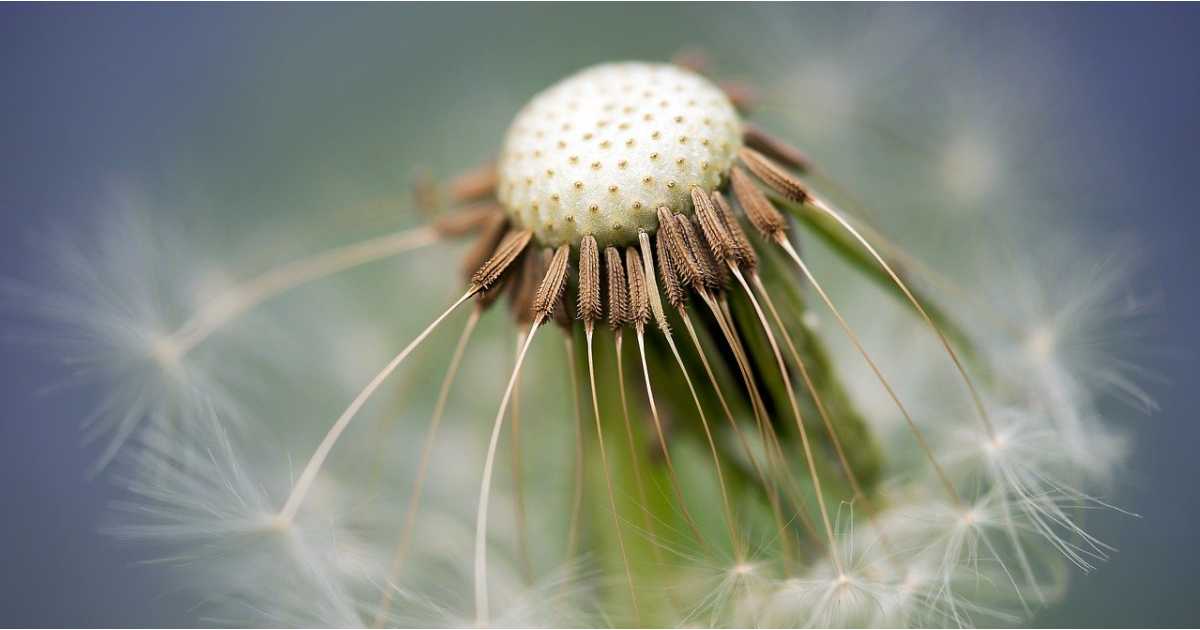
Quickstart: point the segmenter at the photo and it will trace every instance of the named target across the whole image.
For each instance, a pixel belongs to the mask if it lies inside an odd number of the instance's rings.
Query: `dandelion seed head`
[[[657,208],[665,206],[676,212],[690,212],[690,188],[712,189],[722,182],[741,145],[741,124],[731,101],[720,89],[696,73],[668,64],[616,63],[586,68],[538,94],[517,116],[509,130],[498,167],[498,196],[516,222],[532,230],[543,245],[577,244],[584,235],[594,236],[599,246],[632,244],[639,230],[654,231],[657,226]]]

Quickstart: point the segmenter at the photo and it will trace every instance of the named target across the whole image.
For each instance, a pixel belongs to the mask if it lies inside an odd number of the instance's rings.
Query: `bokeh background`
[[[1075,580],[1067,601],[1036,616],[1035,624],[1085,626],[1188,626],[1200,622],[1195,534],[1200,512],[1196,369],[1199,299],[1195,178],[1200,169],[1200,8],[1189,6],[951,6],[919,7],[698,5],[210,6],[8,4],[0,13],[0,276],[35,281],[48,264],[33,235],[49,226],[85,226],[103,218],[114,201],[134,194],[165,203],[162,212],[208,233],[234,251],[260,246],[271,231],[318,231],[333,240],[393,224],[415,167],[447,174],[494,151],[507,120],[531,93],[573,69],[598,61],[629,58],[665,59],[685,46],[704,46],[722,72],[774,81],[769,96],[793,92],[823,118],[772,107],[763,114],[838,170],[849,158],[828,148],[861,125],[905,143],[911,160],[971,167],[959,173],[964,207],[1003,213],[1008,190],[1072,214],[1082,233],[1123,236],[1138,255],[1136,290],[1150,305],[1136,359],[1146,372],[1141,381],[1160,407],[1153,415],[1118,409],[1114,416],[1134,435],[1134,454],[1111,497],[1142,518],[1106,513],[1089,520],[1089,528],[1121,550],[1098,571]],[[0,351],[0,625],[134,626],[195,624],[190,602],[137,547],[118,543],[98,531],[119,488],[86,475],[96,449],[81,446],[77,425],[95,403],[96,391],[58,387],[66,375],[53,356],[24,340],[21,325],[6,323]],[[868,197],[903,184],[906,165],[880,169]]]

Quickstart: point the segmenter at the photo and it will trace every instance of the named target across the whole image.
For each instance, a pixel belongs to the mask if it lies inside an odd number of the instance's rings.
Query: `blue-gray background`
[[[201,163],[232,199],[286,180],[286,173],[316,173],[353,163],[365,182],[408,175],[389,166],[399,155],[411,161],[415,147],[401,146],[385,133],[373,144],[379,110],[338,95],[364,93],[363,82],[381,82],[377,92],[397,101],[396,117],[431,116],[447,102],[466,112],[486,112],[490,95],[473,91],[476,78],[512,70],[513,60],[569,55],[541,65],[566,71],[580,59],[662,57],[691,40],[688,25],[694,16],[735,15],[744,9],[727,6],[397,6],[393,7],[4,5],[0,18],[0,276],[34,278],[45,261],[26,242],[28,230],[92,216],[111,181],[135,175],[169,182],[175,174],[160,171],[181,163]],[[1133,417],[1137,449],[1117,499],[1144,516],[1141,520],[1107,514],[1089,524],[1121,550],[1095,574],[1077,581],[1066,603],[1036,618],[1046,625],[1165,626],[1200,624],[1197,530],[1200,428],[1194,413],[1200,403],[1194,370],[1198,331],[1197,178],[1200,172],[1200,9],[1194,6],[1100,6],[942,6],[912,10],[936,14],[949,42],[942,55],[986,56],[1036,45],[1060,70],[1043,124],[1054,130],[1055,153],[1088,177],[1072,189],[1097,231],[1135,232],[1143,250],[1139,289],[1156,299],[1143,365],[1161,378],[1145,383],[1162,409],[1149,417]],[[80,447],[77,423],[93,402],[86,391],[44,389],[63,379],[61,370],[25,344],[0,347],[0,625],[174,625],[196,623],[158,569],[137,564],[143,555],[96,532],[115,490],[105,481],[86,481],[85,469],[95,453]],[[504,94],[501,107],[472,128],[445,131],[446,141],[486,147],[521,95]],[[224,123],[220,113],[233,102],[245,116],[247,94],[259,99],[256,125]],[[282,142],[270,132],[288,115],[307,116],[308,135]],[[254,178],[219,172],[222,150],[257,164]],[[813,8],[761,7],[778,24],[808,20]],[[428,161],[441,167],[468,159],[450,146],[435,149]],[[861,19],[863,8],[819,11],[824,20]],[[282,109],[272,96],[316,104]]]

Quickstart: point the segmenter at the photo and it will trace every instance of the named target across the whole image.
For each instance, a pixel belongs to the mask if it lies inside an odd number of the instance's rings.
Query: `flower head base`
[[[659,206],[685,213],[690,207],[689,191],[695,186],[710,192],[722,182],[741,145],[741,125],[732,102],[721,90],[700,75],[669,64],[621,63],[596,66],[576,73],[536,96],[517,116],[511,125],[498,166],[498,197],[516,224],[533,230],[538,241],[545,246],[578,245],[582,236],[593,236],[601,247],[636,242],[638,230],[655,231]]]

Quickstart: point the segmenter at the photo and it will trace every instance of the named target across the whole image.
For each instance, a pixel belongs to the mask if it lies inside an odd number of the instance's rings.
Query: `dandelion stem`
[[[779,505],[777,492],[773,484],[769,483],[768,478],[748,444],[744,435],[727,403],[698,337],[690,317],[685,309],[680,308],[679,315],[687,331],[712,387],[726,416],[727,420],[747,459],[764,488],[767,492],[778,534],[785,548],[790,547],[786,533],[786,528]]]
[[[644,327],[639,323],[635,328],[647,396],[658,441],[662,452],[670,483],[680,507],[681,512],[689,528],[699,543],[709,549],[709,544],[700,531],[685,503],[676,472],[672,461],[653,393],[649,371],[647,366],[644,339]]]
[[[848,337],[869,366],[905,419],[912,433],[943,484],[951,499],[960,507],[964,505],[954,486],[938,461],[923,434],[887,379],[865,349],[857,335],[846,321],[827,294],[786,238],[779,238],[778,242],[798,266],[807,279],[813,286],[822,300],[831,311]]]
[[[621,329],[616,329],[614,333],[615,358],[619,393],[626,437],[629,447],[635,486],[638,496],[644,529],[650,537],[654,537],[653,520],[650,515],[648,497],[641,471],[641,465],[637,458],[641,449],[635,437],[632,422],[629,414],[622,359],[623,333]],[[651,545],[656,560],[661,564],[662,560],[661,550],[658,545]]]
[[[736,522],[729,499],[728,491],[722,470],[719,455],[705,414],[689,374],[671,336],[667,334],[666,339],[669,347],[684,377],[698,412],[709,449],[713,459],[715,472],[722,500],[724,514],[730,534],[731,544],[736,562],[741,563],[744,559],[744,551],[737,531]]]
[[[720,461],[707,419],[689,374],[675,344],[673,337],[667,324],[655,278],[654,263],[648,235],[644,231],[639,234],[644,271],[647,279],[648,296],[652,309],[661,331],[682,373],[701,420],[702,427],[712,456],[721,496],[724,513],[731,539],[731,545],[736,559],[739,563],[745,558],[736,528],[736,524],[729,501],[727,488],[721,468]]]
[[[874,506],[863,490],[857,474],[849,462],[838,434],[829,416],[828,412],[804,362],[801,358],[792,338],[781,318],[768,291],[757,274],[751,276],[751,281],[766,305],[789,350],[793,361],[797,366],[807,389],[812,397],[817,410],[832,443],[841,467],[851,486],[855,500],[864,503],[867,509],[868,518],[878,531],[881,543],[886,547],[889,543],[875,516]]]
[[[476,623],[480,626],[489,626],[489,602],[487,578],[487,548],[488,510],[495,457],[506,411],[527,353],[544,316],[539,315],[531,325],[522,347],[516,358],[514,368],[507,385],[495,419],[484,464],[477,515],[474,557],[474,576],[476,615]]]
[[[174,359],[185,355],[205,340],[214,332],[247,311],[268,300],[295,287],[365,264],[394,256],[436,242],[439,237],[435,227],[425,226],[402,231],[337,248],[278,266],[228,290],[205,305],[169,337],[169,342],[161,347],[170,348]]]
[[[836,539],[829,516],[824,495],[806,429],[801,416],[791,381],[777,343],[760,305],[736,264],[728,263],[731,271],[746,293],[757,314],[777,362],[800,436],[802,445],[829,545],[829,554],[840,575],[846,573],[837,548]]]
[[[582,419],[580,411],[579,380],[577,376],[574,343],[569,333],[563,336],[572,394],[572,407],[574,419],[574,477],[566,555],[568,563],[574,558],[577,551],[583,499],[584,465],[585,454],[584,449]],[[590,338],[589,340],[589,356],[590,354]]]
[[[712,312],[734,356],[743,380],[749,394],[758,429],[763,440],[768,465],[787,483],[797,508],[796,512],[806,533],[811,539],[819,544],[823,542],[808,514],[802,507],[804,502],[790,471],[783,461],[782,452],[751,369],[745,350],[733,326],[733,319],[729,313],[727,303],[722,296],[719,302],[710,296],[701,295]],[[790,565],[794,560],[794,551],[791,538],[784,535],[781,540],[785,557],[785,564]],[[768,486],[769,495],[778,503],[778,485],[773,483]]]
[[[637,591],[633,578],[632,570],[626,549],[611,476],[610,474],[597,397],[592,344],[593,338],[593,328],[591,322],[586,322],[586,328],[587,354],[592,403],[598,442],[598,448],[604,473],[609,502],[612,512],[613,522],[621,557],[630,591],[630,595],[636,621],[641,625],[641,615],[638,603]]]
[[[429,463],[451,389],[469,341],[482,315],[482,308],[477,306],[471,313],[464,327],[444,376],[431,418],[430,426],[423,444],[409,501],[405,514],[404,523],[399,540],[393,556],[390,573],[393,579],[397,579],[410,547]],[[392,606],[394,589],[386,588],[373,626],[381,627]]]

